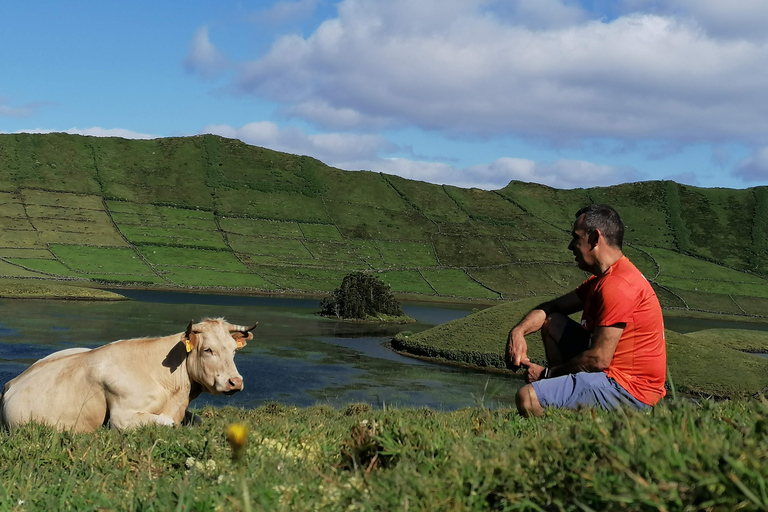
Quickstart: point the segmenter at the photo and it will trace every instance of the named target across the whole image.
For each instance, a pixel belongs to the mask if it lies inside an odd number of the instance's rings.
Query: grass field
[[[646,182],[591,189],[561,190],[516,181],[497,191],[440,186],[371,172],[349,172],[331,168],[314,159],[276,152],[211,135],[143,141],[55,134],[0,134],[0,277],[79,278],[93,281],[159,283],[169,286],[325,293],[334,288],[329,280],[354,270],[378,272],[401,294],[468,299],[517,298],[563,293],[582,278],[566,248],[575,210],[591,202],[606,202],[617,207],[627,225],[625,251],[660,292],[665,306],[764,317],[768,270],[768,189],[701,189],[668,182]],[[296,271],[324,272],[323,277],[309,277]],[[263,266],[275,279],[259,280]],[[209,272],[228,272],[218,280]],[[132,251],[138,258],[122,258]],[[173,271],[174,279],[162,278]]]
[[[32,424],[10,434],[0,431],[0,499],[7,510],[360,510],[444,510],[448,511],[517,510],[523,511],[764,510],[768,504],[768,406],[763,400],[739,400],[726,402],[668,401],[649,414],[556,411],[537,419],[521,419],[514,411],[485,409],[482,404],[455,412],[437,412],[427,409],[371,409],[367,404],[351,404],[340,411],[323,405],[302,409],[270,403],[253,411],[230,408],[201,410],[202,426],[180,428],[146,427],[123,433],[103,429],[93,434],[60,433]],[[240,457],[234,460],[224,432],[235,422],[249,430]]]

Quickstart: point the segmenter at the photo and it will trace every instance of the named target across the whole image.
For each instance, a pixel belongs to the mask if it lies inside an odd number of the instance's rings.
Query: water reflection
[[[422,406],[448,410],[484,403],[491,407],[513,407],[515,390],[523,383],[520,379],[428,363],[399,355],[382,345],[397,332],[407,330],[416,332],[470,313],[471,307],[456,305],[435,306],[406,302],[403,309],[419,323],[406,325],[374,325],[332,321],[317,316],[318,300],[155,292],[121,291],[135,300],[113,303],[15,300],[2,300],[3,320],[0,324],[0,383],[11,379],[36,360],[54,351],[77,346],[95,347],[110,341],[134,337],[165,335],[183,331],[190,320],[223,316],[233,323],[247,325],[259,321],[254,340],[238,353],[236,363],[245,380],[245,391],[231,397],[200,396],[193,404],[232,405],[254,407],[273,400],[303,406],[324,403],[339,407],[352,402],[366,402],[373,405]]]

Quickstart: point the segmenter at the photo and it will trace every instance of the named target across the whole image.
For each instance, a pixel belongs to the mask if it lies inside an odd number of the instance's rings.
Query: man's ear
[[[588,236],[588,242],[590,249],[592,249],[597,246],[598,243],[601,237],[603,237],[603,236],[599,229],[594,229]]]

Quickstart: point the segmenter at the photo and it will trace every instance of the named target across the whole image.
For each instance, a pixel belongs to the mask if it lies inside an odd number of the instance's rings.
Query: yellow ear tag
[[[191,342],[187,339],[184,340],[186,350],[188,353],[192,351],[193,348]]]

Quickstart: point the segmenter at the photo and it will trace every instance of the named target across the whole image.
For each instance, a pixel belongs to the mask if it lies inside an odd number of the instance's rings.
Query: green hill
[[[603,188],[564,190],[513,181],[498,192],[441,186],[378,173],[340,171],[309,157],[280,153],[211,135],[150,140],[131,140],[59,134],[0,134],[0,277],[18,280],[30,278],[116,285],[236,289],[243,291],[327,293],[338,286],[343,276],[353,270],[376,272],[396,293],[468,299],[514,299],[565,292],[584,279],[566,248],[575,210],[590,202],[606,202],[616,207],[627,224],[626,252],[655,285],[665,307],[763,316],[768,308],[768,189],[704,189],[667,182],[643,182]]]

